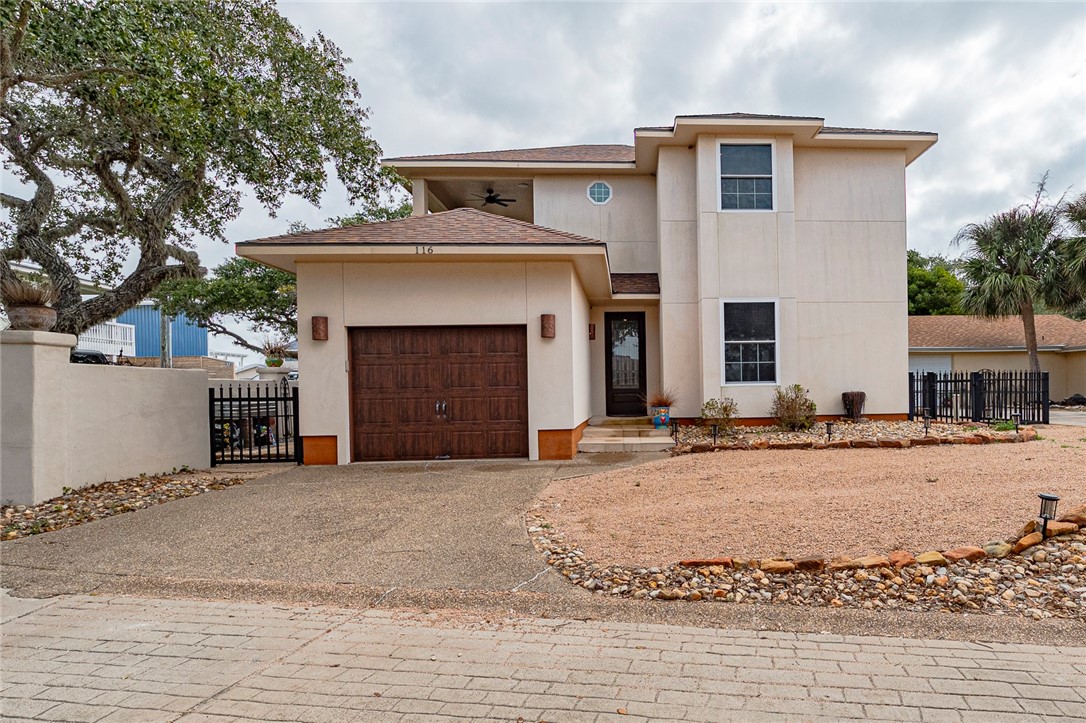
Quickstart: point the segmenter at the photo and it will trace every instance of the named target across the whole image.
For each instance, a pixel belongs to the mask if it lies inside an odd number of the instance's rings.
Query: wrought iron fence
[[[909,373],[909,419],[921,418],[927,413],[934,419],[942,421],[964,421],[985,422],[1011,420],[1017,413],[1022,423],[1049,424],[1049,376],[1047,372],[1007,371],[985,371],[981,372],[943,372]]]
[[[209,418],[211,449],[211,465],[235,463],[282,462],[301,463],[301,440],[298,420],[299,390],[284,378],[280,383],[259,381],[226,383],[209,388]]]

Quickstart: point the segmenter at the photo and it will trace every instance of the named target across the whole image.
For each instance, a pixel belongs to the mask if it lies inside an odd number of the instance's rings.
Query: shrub
[[[3,279],[0,283],[0,296],[6,306],[50,306],[59,300],[59,291],[48,281],[38,284],[20,279]]]
[[[862,391],[850,391],[842,393],[842,400],[846,415],[853,421],[859,421],[862,416],[863,410],[866,400],[866,393]]]
[[[738,410],[738,406],[734,400],[729,398],[709,399],[701,407],[701,418],[702,424],[707,425],[717,424],[722,432],[734,428]]]
[[[674,406],[677,400],[677,396],[673,390],[669,388],[664,388],[654,392],[648,399],[648,406],[653,407],[669,407]]]
[[[1017,428],[1014,422],[1010,420],[1002,420],[1004,421],[999,421],[991,425],[994,431],[1013,431]]]
[[[289,348],[290,342],[285,339],[274,339],[265,337],[261,346],[261,350],[267,358],[282,359],[286,358],[289,353]]]
[[[789,431],[800,431],[809,429],[814,423],[817,409],[815,402],[807,396],[809,391],[799,384],[795,384],[782,388],[777,386],[770,413],[780,427]]]

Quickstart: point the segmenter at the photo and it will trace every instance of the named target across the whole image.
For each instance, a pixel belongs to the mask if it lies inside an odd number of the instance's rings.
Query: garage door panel
[[[523,457],[528,455],[526,328],[520,327],[399,327],[352,329],[350,333],[351,363],[352,457],[355,461],[404,459],[507,457]],[[444,400],[446,415],[436,413],[435,404]]]

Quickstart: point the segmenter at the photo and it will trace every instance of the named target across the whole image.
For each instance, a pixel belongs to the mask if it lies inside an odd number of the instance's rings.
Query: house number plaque
[[[434,251],[434,246],[415,246],[415,254],[432,254]]]

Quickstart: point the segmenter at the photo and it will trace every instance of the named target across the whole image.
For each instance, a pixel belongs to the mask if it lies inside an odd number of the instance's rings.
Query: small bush
[[[799,384],[795,384],[784,388],[778,387],[775,392],[770,414],[782,429],[790,431],[803,431],[811,428],[815,421],[817,406],[808,396],[809,391]]]
[[[1013,431],[1017,428],[1014,422],[1010,420],[1004,420],[994,423],[991,428],[995,431]]]
[[[50,306],[59,301],[59,291],[48,281],[38,284],[20,279],[5,279],[0,282],[0,296],[6,306]]]
[[[850,391],[842,393],[842,400],[846,415],[853,421],[859,421],[862,417],[863,410],[866,400],[866,393],[862,391]]]
[[[702,424],[707,425],[718,424],[722,433],[735,427],[735,419],[738,415],[738,405],[733,399],[725,398],[721,399],[709,399],[701,407],[701,418]]]

